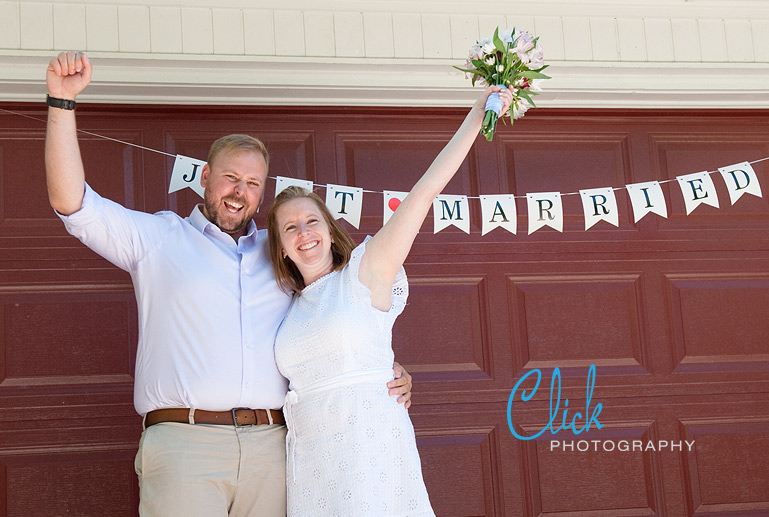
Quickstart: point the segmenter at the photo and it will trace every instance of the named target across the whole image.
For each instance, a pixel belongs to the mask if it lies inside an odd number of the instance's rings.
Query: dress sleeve
[[[404,268],[401,266],[396,275],[392,288],[391,306],[387,312],[380,311],[376,308],[372,309],[383,314],[387,314],[392,323],[403,311],[407,303],[408,294],[409,290],[407,277]],[[367,287],[360,282],[358,275],[361,259],[365,251],[365,246],[372,236],[367,236],[362,243],[353,250],[347,268],[347,274],[350,282],[357,287],[370,305],[370,293]]]

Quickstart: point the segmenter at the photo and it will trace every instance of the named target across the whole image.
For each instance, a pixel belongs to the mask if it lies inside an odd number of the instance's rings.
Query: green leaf
[[[549,79],[550,77],[544,74],[537,72],[529,70],[525,71],[520,72],[519,76],[522,77],[529,79]]]
[[[527,101],[533,106],[531,107],[536,107],[535,103],[533,102],[531,98],[530,93],[523,89],[519,89],[517,93],[517,95],[521,97]]]
[[[465,69],[455,66],[452,67],[460,71],[467,73],[475,74],[477,71],[477,69]]]

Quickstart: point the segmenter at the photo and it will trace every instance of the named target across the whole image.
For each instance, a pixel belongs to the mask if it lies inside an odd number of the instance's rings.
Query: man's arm
[[[63,215],[69,215],[81,209],[85,187],[84,171],[78,143],[74,110],[67,110],[49,106],[45,153],[47,186],[51,206]],[[49,63],[46,78],[49,96],[54,98],[72,100],[89,84],[91,77],[91,66],[86,54],[70,51],[61,53]]]
[[[388,392],[390,396],[400,395],[396,402],[403,403],[407,410],[411,405],[412,376],[399,363],[395,362],[393,363],[394,380],[387,383],[389,390]]]

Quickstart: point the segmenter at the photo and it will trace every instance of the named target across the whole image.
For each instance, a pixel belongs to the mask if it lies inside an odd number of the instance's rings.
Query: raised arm
[[[499,91],[504,107],[500,117],[509,107],[512,101],[512,93],[497,86],[490,86],[478,99],[460,127],[453,137],[412,189],[386,224],[368,243],[360,264],[359,279],[371,292],[372,305],[382,311],[390,308],[392,285],[396,275],[406,258],[433,201],[455,174],[478,135],[484,115],[486,99],[491,92]]]
[[[74,110],[68,110],[49,106],[45,152],[46,174],[50,205],[62,215],[70,215],[81,208],[85,187],[84,171],[78,143]],[[70,51],[61,53],[48,64],[46,79],[49,96],[56,99],[75,100],[76,96],[89,84],[91,77],[91,66],[86,54]]]

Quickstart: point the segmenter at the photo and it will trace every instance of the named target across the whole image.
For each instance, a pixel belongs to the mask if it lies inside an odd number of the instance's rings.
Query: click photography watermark
[[[507,408],[507,420],[510,431],[517,439],[526,441],[535,440],[547,432],[554,436],[565,430],[566,434],[550,440],[549,450],[568,452],[652,452],[663,451],[680,452],[693,450],[696,441],[680,440],[605,439],[573,438],[583,433],[587,434],[592,428],[599,430],[605,426],[598,420],[604,405],[601,402],[592,406],[596,375],[596,365],[591,364],[587,376],[584,414],[580,411],[575,411],[569,420],[569,399],[563,399],[562,409],[561,378],[560,369],[555,366],[551,379],[549,406],[549,420],[540,430],[532,434],[521,434],[513,424],[513,404],[520,391],[520,403],[526,403],[534,397],[541,383],[542,375],[540,369],[533,369],[521,377],[510,392]],[[532,376],[536,376],[533,388],[527,390],[521,386]],[[556,424],[560,412],[560,421]]]

